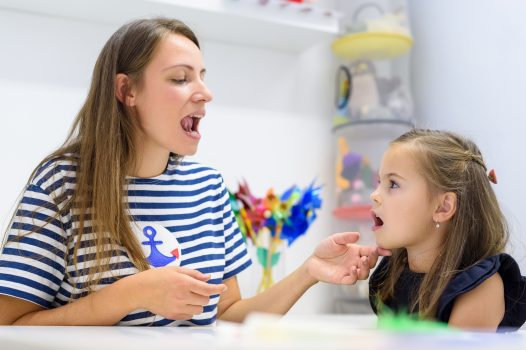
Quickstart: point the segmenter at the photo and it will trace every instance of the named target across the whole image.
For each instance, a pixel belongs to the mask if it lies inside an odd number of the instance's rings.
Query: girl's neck
[[[410,247],[406,248],[407,252],[408,265],[410,270],[414,272],[425,273],[429,272],[437,256],[438,256],[439,248],[438,246],[431,246],[429,247]]]
[[[406,248],[409,269],[414,272],[426,273],[430,271],[440,251],[443,247],[448,224],[445,222],[440,225],[440,230],[435,230],[424,240],[412,246]]]

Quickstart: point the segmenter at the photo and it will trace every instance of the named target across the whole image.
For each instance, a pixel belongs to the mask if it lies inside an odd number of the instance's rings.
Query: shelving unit
[[[372,59],[388,59],[399,56],[407,52],[413,44],[412,38],[408,35],[400,33],[376,32],[364,32],[360,33],[351,33],[343,36],[333,42],[332,49],[335,55],[340,58],[349,60],[352,59],[359,59],[365,57]]]
[[[300,52],[320,42],[330,42],[338,33],[338,15],[332,12],[313,8],[305,11],[304,5],[291,3],[284,6],[282,1],[275,0],[263,5],[254,0],[44,0],[0,0],[0,9],[19,11],[71,19],[93,21],[120,25],[132,19],[141,17],[164,16],[180,19],[191,26],[201,38],[235,44],[295,52]]]
[[[390,124],[404,126],[412,128],[415,125],[410,121],[406,120],[394,119],[365,119],[363,120],[359,120],[351,121],[334,126],[332,130],[336,133],[347,128],[357,127],[359,126],[375,124],[377,125],[384,124]]]
[[[335,126],[332,131],[335,139],[342,137],[346,140],[351,151],[360,153],[367,156],[370,162],[376,167],[380,164],[382,155],[391,140],[413,127],[413,123],[409,121],[396,119],[371,119],[365,120],[352,121]],[[358,204],[350,205],[336,207],[333,211],[333,216],[338,219],[353,221],[370,221],[372,216],[370,215],[371,205],[367,203],[362,203]]]

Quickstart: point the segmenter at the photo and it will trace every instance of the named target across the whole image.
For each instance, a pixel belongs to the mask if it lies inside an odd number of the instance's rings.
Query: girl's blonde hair
[[[414,129],[393,140],[390,145],[409,145],[420,169],[428,184],[430,193],[441,192],[454,192],[457,198],[457,209],[451,220],[443,245],[429,272],[424,278],[418,291],[414,304],[409,306],[411,313],[417,308],[421,318],[433,318],[436,313],[437,304],[441,295],[454,274],[471,266],[483,259],[503,252],[508,239],[508,228],[489,179],[483,158],[477,146],[470,140],[450,132],[419,129]],[[406,264],[407,254],[406,249],[398,249],[393,252],[384,281],[378,292],[378,302],[383,302],[394,295],[394,287]]]
[[[68,242],[74,242],[73,262],[78,270],[78,252],[82,242],[82,236],[90,221],[91,230],[95,235],[95,263],[88,269],[86,286],[91,292],[108,267],[112,253],[106,248],[109,243],[113,250],[121,246],[125,248],[130,259],[140,271],[148,269],[149,265],[132,231],[126,199],[126,176],[135,169],[135,153],[134,134],[138,126],[133,115],[134,111],[128,108],[116,98],[116,75],[120,73],[127,75],[133,84],[140,87],[145,68],[152,59],[161,40],[169,34],[179,34],[189,39],[199,47],[198,40],[190,28],[178,20],[163,18],[134,20],[123,26],[112,35],[103,48],[95,64],[91,84],[86,101],[80,110],[63,145],[43,160],[32,173],[28,181],[28,185],[38,174],[40,169],[48,162],[57,164],[56,160],[70,160],[76,164],[76,188],[71,197],[59,210],[57,216],[66,215],[73,209],[78,218],[78,224]]]

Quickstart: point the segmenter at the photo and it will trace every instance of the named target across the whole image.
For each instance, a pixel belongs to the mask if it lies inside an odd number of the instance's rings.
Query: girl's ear
[[[438,198],[438,206],[433,216],[433,220],[438,223],[443,222],[448,220],[455,214],[457,207],[457,197],[455,193],[451,192],[445,192],[447,193],[440,194]]]
[[[135,94],[133,90],[130,78],[126,74],[120,73],[116,75],[115,84],[115,94],[117,99],[127,107],[135,107]]]

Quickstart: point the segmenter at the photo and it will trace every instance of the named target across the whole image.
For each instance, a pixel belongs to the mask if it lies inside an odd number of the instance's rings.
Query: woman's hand
[[[379,255],[390,255],[390,251],[376,247],[362,246],[354,244],[359,238],[359,233],[355,232],[346,232],[334,234],[322,241],[316,248],[312,256],[306,261],[308,274],[315,280],[331,283],[342,284],[353,284],[358,280],[366,279],[369,275],[370,269],[376,265]]]
[[[228,288],[223,284],[211,284],[207,283],[211,276],[202,274],[198,271],[179,267],[162,267],[145,271],[129,277],[135,279],[136,290],[134,294],[136,309],[145,309],[151,312],[173,320],[187,320],[203,312],[203,307],[209,303],[210,296],[224,292]]]

